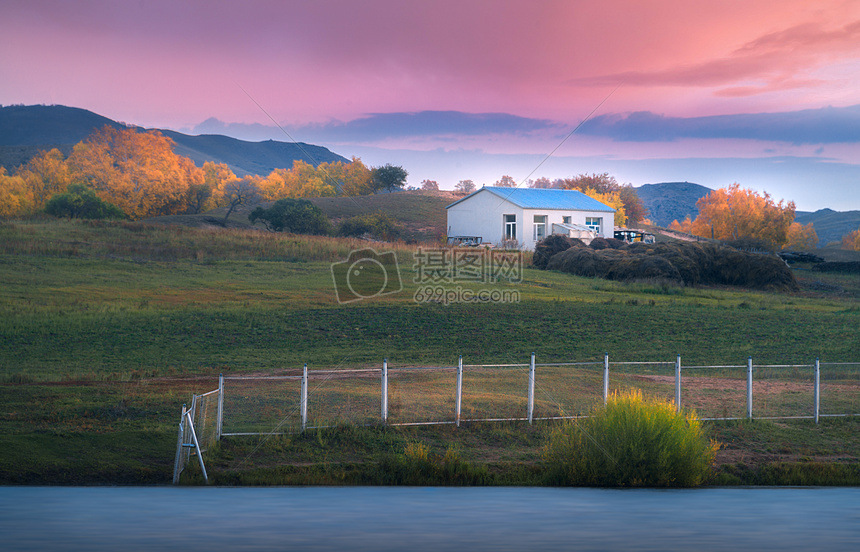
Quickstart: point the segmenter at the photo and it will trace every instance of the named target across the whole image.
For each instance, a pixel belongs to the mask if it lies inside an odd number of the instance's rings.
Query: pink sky
[[[226,2],[208,1],[80,2],[0,0],[0,104],[60,104],[85,108],[114,119],[151,127],[191,129],[211,116],[226,123],[273,124],[242,88],[279,123],[294,129],[300,141],[306,124],[352,121],[373,114],[443,111],[507,114],[550,121],[571,129],[605,100],[594,116],[642,111],[677,119],[740,114],[780,113],[860,105],[860,3],[853,0],[761,0],[435,1],[418,3],[403,0]],[[557,155],[632,160],[693,157],[820,156],[823,161],[853,166],[860,154],[857,140],[823,140],[824,145],[762,138],[690,136],[650,142],[574,136]],[[547,154],[567,131],[524,135],[512,132],[493,135],[397,137],[323,143],[341,155],[385,156],[381,152],[463,149],[484,154]],[[438,177],[416,160],[410,178],[434,178],[449,189],[458,178],[482,178],[442,167]],[[675,178],[633,171],[627,179],[636,185]],[[505,166],[502,160],[495,177],[526,169],[531,161]],[[718,188],[732,182],[701,182],[693,175],[682,179]],[[857,189],[843,185],[834,192],[860,197]],[[735,180],[748,187],[762,187],[739,174]],[[577,174],[575,163],[558,170]],[[787,187],[784,198],[803,189]]]

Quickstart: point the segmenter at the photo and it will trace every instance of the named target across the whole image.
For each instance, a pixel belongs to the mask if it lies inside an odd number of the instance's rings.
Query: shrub
[[[278,232],[287,232],[297,234],[326,235],[331,234],[332,229],[330,223],[322,211],[308,200],[284,198],[277,201],[267,209],[258,206],[248,217],[252,224],[258,220],[262,221],[268,230]]]
[[[491,477],[485,467],[475,467],[460,458],[458,453],[454,449],[449,447],[444,455],[440,456],[432,454],[427,446],[422,443],[411,443],[406,446],[403,454],[386,456],[380,463],[380,468],[385,485],[454,485],[458,486],[469,485],[488,485],[491,481]]]
[[[705,482],[712,473],[713,464],[719,445],[706,437],[694,412],[676,413],[674,404],[665,401],[644,398],[640,390],[612,395],[606,405],[596,408],[588,418],[566,423],[553,431],[544,450],[549,482],[561,485],[679,487],[698,486]]]
[[[375,213],[355,216],[345,220],[340,225],[337,232],[337,236],[347,237],[370,238],[385,240],[389,241],[398,239],[402,233],[400,228],[394,219],[387,215],[382,213]]]
[[[99,198],[93,190],[82,184],[71,183],[68,187],[66,192],[52,196],[45,205],[45,213],[57,217],[88,219],[121,219],[126,217],[125,213],[118,207]]]

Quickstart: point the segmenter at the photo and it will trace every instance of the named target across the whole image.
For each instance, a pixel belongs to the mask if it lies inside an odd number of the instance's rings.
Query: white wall
[[[499,244],[504,240],[504,214],[514,214],[517,218],[517,239],[519,243],[523,243],[523,220],[522,209],[499,197],[487,191],[481,191],[464,201],[447,209],[447,236],[481,236],[484,243]]]

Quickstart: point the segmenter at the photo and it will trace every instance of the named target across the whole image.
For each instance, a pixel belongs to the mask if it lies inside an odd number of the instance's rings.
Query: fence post
[[[382,378],[381,414],[382,420],[383,423],[387,423],[388,409],[388,372],[387,359],[383,359]]]
[[[681,412],[681,357],[678,353],[675,368],[675,397],[676,411]]]
[[[186,405],[183,403],[178,433],[178,440],[175,461],[173,479],[173,483],[174,485],[179,483],[180,476],[182,469],[184,449],[183,445],[184,443],[184,430],[186,411]]]
[[[208,485],[208,475],[206,471],[204,462],[202,456],[202,450],[199,443],[193,424],[193,419],[188,425],[190,436],[191,434],[192,441],[198,457],[198,461],[205,481]],[[185,417],[189,417],[191,413],[187,413]]]
[[[219,374],[219,388],[217,408],[216,431],[216,440],[220,441],[222,433],[223,415],[223,407],[224,385],[224,379],[223,374]]]
[[[534,401],[535,373],[535,354],[533,351],[530,358],[529,373],[528,396],[528,421],[530,425],[533,421]]]
[[[816,358],[814,368],[814,415],[815,423],[818,424],[819,423],[820,401],[820,365],[819,358]]]
[[[609,359],[608,352],[605,352],[604,357],[603,382],[603,399],[604,405],[605,407],[608,401],[609,377]]]
[[[305,362],[303,370],[303,374],[301,384],[300,408],[301,412],[301,428],[303,432],[306,429],[307,423],[307,409],[308,387],[308,374],[307,365]]]
[[[462,399],[463,370],[463,364],[462,355],[459,355],[459,358],[457,372],[456,399],[455,397],[455,419],[456,427],[460,426],[461,409]]]
[[[747,365],[747,418],[752,420],[753,414],[753,362],[751,357],[749,355]]]

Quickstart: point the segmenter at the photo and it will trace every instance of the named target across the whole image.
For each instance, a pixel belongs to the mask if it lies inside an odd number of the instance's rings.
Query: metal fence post
[[[382,376],[381,403],[381,415],[383,424],[387,422],[388,412],[388,372],[387,359],[383,359]]]
[[[820,365],[819,358],[816,358],[814,368],[814,415],[815,423],[818,424],[819,422],[820,404]]]
[[[675,369],[675,397],[676,411],[681,412],[681,357],[679,353],[676,360]]]
[[[530,425],[533,421],[534,401],[535,373],[535,354],[533,351],[530,358],[529,373],[528,396],[528,421]]]
[[[223,374],[219,374],[219,388],[217,408],[216,435],[216,439],[220,441],[222,433],[223,417],[223,407],[224,385],[224,379]]]
[[[747,418],[752,420],[753,414],[753,361],[751,356],[749,355],[747,365]]]
[[[609,379],[609,359],[608,352],[605,352],[604,357],[603,382],[603,398],[604,405],[605,407],[608,401]]]
[[[185,403],[183,404],[178,433],[178,441],[174,469],[173,480],[173,484],[178,484],[179,482],[181,472],[183,468],[184,440],[184,429],[186,413],[187,412]]]
[[[301,412],[301,428],[303,432],[306,429],[307,423],[307,409],[308,387],[308,374],[307,365],[305,362],[303,370],[303,374],[301,384],[300,408]]]
[[[455,397],[455,423],[458,428],[460,425],[462,397],[463,371],[463,363],[462,354],[459,357],[457,372],[456,399]]]

